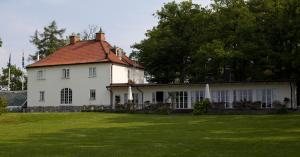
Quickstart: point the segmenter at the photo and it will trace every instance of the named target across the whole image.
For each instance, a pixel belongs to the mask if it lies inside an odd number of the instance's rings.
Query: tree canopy
[[[17,90],[21,90],[22,88],[22,79],[23,73],[21,69],[16,67],[16,65],[12,65],[11,67],[10,65],[11,78],[11,82],[10,89],[13,91]],[[0,77],[0,84],[3,85],[7,85],[8,83],[8,74],[9,72],[8,67],[4,67],[6,68],[2,68],[2,75]],[[26,77],[25,79],[24,86],[26,90]]]
[[[190,1],[186,1],[179,3],[173,2],[167,3],[159,10],[155,14],[159,21],[157,25],[146,33],[146,38],[140,42],[133,45],[134,51],[131,55],[144,65],[148,78],[150,82],[168,83],[173,82],[177,79],[181,82],[188,82],[192,83],[210,80],[217,81],[235,81],[254,80],[287,79],[299,78],[300,72],[300,0],[214,0],[210,7],[203,7]]]
[[[0,47],[2,47],[2,41],[0,37]]]
[[[65,29],[58,29],[57,25],[55,21],[52,21],[48,26],[44,27],[43,31],[41,34],[37,29],[32,37],[31,35],[31,39],[30,42],[36,46],[37,50],[37,52],[33,55],[30,56],[30,59],[36,61],[39,54],[40,59],[41,58],[43,58],[51,54],[57,50],[58,49],[66,45],[67,41],[64,38]]]

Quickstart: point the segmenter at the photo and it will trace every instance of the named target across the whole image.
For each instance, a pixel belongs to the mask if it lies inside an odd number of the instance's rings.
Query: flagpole
[[[10,65],[8,68],[8,91],[10,91],[11,77]]]
[[[11,69],[10,71],[11,63],[11,53],[9,57],[8,70],[8,91],[12,90],[10,89],[11,79]]]
[[[25,66],[24,63],[24,52],[23,50],[22,57],[22,80],[21,78],[22,86],[22,92],[24,89],[24,82],[25,80],[23,70]]]

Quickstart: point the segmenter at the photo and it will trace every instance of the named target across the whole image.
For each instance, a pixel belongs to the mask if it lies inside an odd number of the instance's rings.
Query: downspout
[[[113,92],[111,88],[111,86],[108,90],[110,91],[110,104],[112,109],[114,110],[113,101]],[[113,77],[112,79],[113,75],[112,73],[113,73],[112,69],[113,71],[113,64],[111,64],[110,73],[110,85],[112,85],[113,81],[112,83]]]
[[[143,94],[144,94],[142,90],[140,88],[136,87],[136,88],[142,95],[142,109],[144,109],[144,101]]]

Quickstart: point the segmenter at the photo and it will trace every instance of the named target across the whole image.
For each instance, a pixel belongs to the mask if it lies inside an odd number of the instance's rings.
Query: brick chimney
[[[101,30],[97,33],[96,34],[96,40],[99,41],[105,41],[105,33],[103,32],[101,28],[99,29]]]
[[[70,44],[74,44],[78,42],[79,40],[80,42],[80,37],[75,35],[71,35],[69,38],[70,40]]]

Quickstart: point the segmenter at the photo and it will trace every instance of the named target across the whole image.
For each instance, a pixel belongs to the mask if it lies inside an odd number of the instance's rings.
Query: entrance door
[[[156,94],[156,103],[163,103],[164,99],[164,93],[161,91],[157,91]]]

